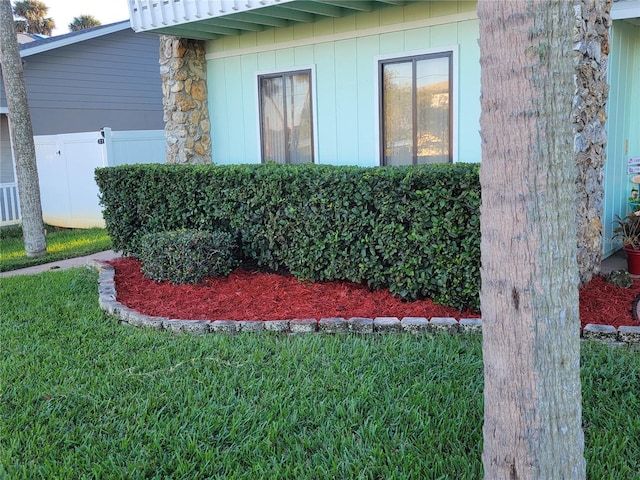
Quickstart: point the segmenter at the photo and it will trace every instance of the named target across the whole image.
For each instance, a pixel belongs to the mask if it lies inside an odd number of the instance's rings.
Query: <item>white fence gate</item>
[[[99,191],[94,178],[94,170],[99,167],[138,163],[165,163],[165,138],[163,130],[141,131],[112,131],[108,127],[100,131],[34,137],[44,222],[51,225],[72,228],[104,227],[104,221],[98,197]]]
[[[36,156],[44,221],[50,225],[81,228],[86,227],[102,226],[103,222],[100,210],[96,209],[98,194],[98,189],[92,175],[96,167],[103,166],[102,146],[97,143],[96,132],[66,134],[34,137],[36,150]]]

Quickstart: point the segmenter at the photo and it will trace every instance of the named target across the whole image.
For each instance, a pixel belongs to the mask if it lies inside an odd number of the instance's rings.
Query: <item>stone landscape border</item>
[[[345,333],[402,333],[421,334],[443,332],[454,334],[463,333],[471,333],[482,334],[482,320],[475,318],[464,318],[459,320],[447,317],[436,317],[429,319],[422,317],[405,317],[401,319],[394,317],[363,318],[357,317],[347,319],[341,318],[302,319],[261,321],[215,320],[189,320],[150,316],[136,311],[117,301],[114,268],[107,263],[97,260],[92,260],[87,264],[98,271],[99,306],[103,311],[117,318],[120,322],[137,327],[145,327],[177,333],[204,334],[222,332],[227,333],[271,331],[294,334],[319,332],[328,334]],[[581,331],[580,337],[614,344],[640,344],[640,326],[622,326],[618,328],[608,325],[587,324]]]

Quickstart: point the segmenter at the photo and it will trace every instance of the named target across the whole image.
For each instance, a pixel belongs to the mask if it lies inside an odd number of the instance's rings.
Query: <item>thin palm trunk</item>
[[[26,253],[27,257],[34,257],[46,255],[46,243],[43,222],[35,150],[31,120],[28,106],[26,89],[22,64],[15,32],[10,0],[0,0],[0,58],[9,114],[9,124],[15,159],[20,203],[22,215],[23,234]]]

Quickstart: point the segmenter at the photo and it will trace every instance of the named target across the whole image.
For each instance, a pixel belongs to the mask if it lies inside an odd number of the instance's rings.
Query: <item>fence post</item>
[[[113,152],[112,137],[112,132],[111,128],[107,127],[103,127],[100,132],[103,137],[104,142],[101,149],[102,155],[102,167],[110,166],[114,166]]]

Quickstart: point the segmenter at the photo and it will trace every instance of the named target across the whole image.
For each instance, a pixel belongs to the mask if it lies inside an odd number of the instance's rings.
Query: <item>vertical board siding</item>
[[[480,127],[476,120],[480,118],[480,53],[477,47],[477,40],[479,36],[479,27],[477,21],[465,21],[457,24],[457,40],[459,47],[458,65],[454,65],[454,70],[458,67],[458,87],[457,102],[453,107],[457,110],[458,126],[457,132],[454,128],[454,143],[458,148],[458,160],[464,162],[481,162],[481,150]]]
[[[406,32],[401,31],[399,32],[394,32],[380,35],[380,54],[385,54],[398,53],[405,52],[405,40]]]
[[[453,14],[458,13],[458,8],[462,8],[462,5],[459,5],[461,2],[439,1],[441,2],[431,2],[431,15],[435,17],[438,16],[452,15]]]
[[[410,46],[414,49],[425,49],[430,47],[432,43],[430,37],[430,31],[433,27],[429,28],[425,27],[426,28],[419,28],[406,31],[404,37],[405,44]],[[452,44],[456,43],[455,41],[449,43]]]
[[[372,141],[371,132],[376,132],[377,124],[375,120],[378,115],[377,109],[377,93],[374,86],[376,82],[370,82],[360,81],[357,90],[357,98],[358,112],[357,123],[359,127],[357,140],[359,148],[358,165],[363,166],[371,165],[370,160],[377,158],[378,147],[377,134],[375,137],[377,141]],[[373,77],[377,76],[377,71],[376,64],[370,60],[376,57],[380,50],[380,41],[379,36],[366,36],[357,39],[357,70],[362,78]]]
[[[211,130],[214,142],[218,151],[230,151],[231,147],[229,135],[230,131],[229,124],[231,120],[231,111],[228,107],[227,100],[226,83],[227,75],[224,61],[214,62],[207,62],[208,103],[209,103]],[[212,109],[212,105],[215,105],[216,110]]]
[[[293,69],[298,66],[295,61],[294,49],[286,49],[282,50],[276,50],[276,68],[281,69]]]
[[[319,157],[315,163],[336,164],[338,157],[338,145],[335,125],[337,92],[336,91],[337,74],[335,62],[335,45],[331,43],[314,45],[314,59],[317,66],[316,79],[316,87],[318,105],[316,117],[318,136],[318,147]]]
[[[254,157],[255,148],[250,148],[251,145],[256,145],[255,141],[248,143],[247,141],[250,136],[246,135],[244,131],[245,113],[244,105],[248,102],[253,102],[250,96],[250,92],[245,92],[243,86],[245,79],[238,81],[239,76],[234,79],[227,77],[225,92],[227,99],[227,106],[231,117],[227,126],[229,130],[229,143],[240,158],[245,158],[249,159]],[[241,73],[242,62],[240,57],[232,57],[225,60],[225,68],[227,72],[232,72]],[[256,160],[247,160],[248,163],[252,163]],[[214,108],[213,112],[217,112]]]
[[[333,19],[323,19],[313,23],[313,37],[320,37],[326,35],[330,35],[335,33]]]
[[[307,65],[312,64],[314,60],[313,51],[313,46],[302,46],[300,47],[295,47],[294,52],[294,61],[296,65]]]
[[[257,120],[259,109],[256,100],[255,92],[257,88],[257,79],[247,72],[256,72],[258,68],[257,54],[243,56],[241,60],[242,78],[240,87],[243,92],[247,92],[243,101],[238,107],[243,113],[241,128],[244,137],[254,138],[258,138],[260,134]],[[251,145],[246,145],[242,147],[246,158],[257,157],[259,160],[259,150],[251,150]],[[233,137],[232,141],[244,142],[244,138],[240,135],[237,137]]]
[[[338,156],[330,163],[353,165],[359,163],[358,138],[358,130],[360,126],[358,122],[358,110],[357,93],[360,82],[358,78],[356,40],[352,39],[338,42],[335,45],[336,52],[340,52],[335,59],[336,76],[335,81],[336,96],[335,101],[335,118],[336,140],[338,147]],[[368,77],[372,74],[366,71]],[[362,80],[362,84],[367,83]]]
[[[611,43],[611,53],[609,61],[609,76],[610,90],[607,108],[608,118],[607,122],[608,140],[606,149],[607,157],[605,168],[605,192],[603,222],[604,231],[603,240],[603,258],[609,256],[620,248],[620,244],[612,241],[615,215],[625,216],[630,210],[628,199],[633,185],[630,181],[632,176],[627,173],[627,162],[630,157],[640,157],[640,130],[638,122],[640,115],[640,35],[640,27],[624,21],[615,21],[612,28]]]
[[[271,51],[267,52],[263,52],[258,55],[258,68],[260,71],[269,70],[275,69],[276,61],[276,56],[275,51]]]
[[[314,118],[317,148],[316,163],[372,166],[379,165],[377,93],[377,58],[382,55],[402,56],[428,49],[457,47],[465,62],[474,62],[454,67],[458,96],[453,99],[457,122],[454,126],[455,135],[453,148],[458,161],[480,161],[479,114],[479,51],[477,43],[478,23],[475,19],[457,23],[449,18],[437,19],[432,17],[476,11],[474,2],[445,2],[413,2],[405,6],[392,7],[278,29],[270,29],[207,42],[207,67],[211,91],[209,102],[212,120],[212,152],[214,164],[259,163],[257,75],[264,72],[287,71],[313,66],[315,75],[314,91],[316,103]],[[323,41],[323,36],[339,35],[340,39]],[[379,32],[368,33],[372,29],[383,29]],[[417,20],[430,26],[416,25]]]
[[[334,23],[334,33],[352,32],[356,30],[356,18],[363,15],[362,13],[355,15],[349,15],[342,17],[335,18],[333,21]]]
[[[365,13],[355,16],[356,24],[355,29],[360,30],[379,26],[380,22],[381,12],[378,10],[370,12]],[[400,16],[395,23],[400,23],[404,20]],[[399,12],[401,10],[395,10]]]
[[[302,23],[298,24],[295,24],[293,28],[293,35],[295,40],[301,40],[313,37],[314,34],[313,25],[312,23]]]

